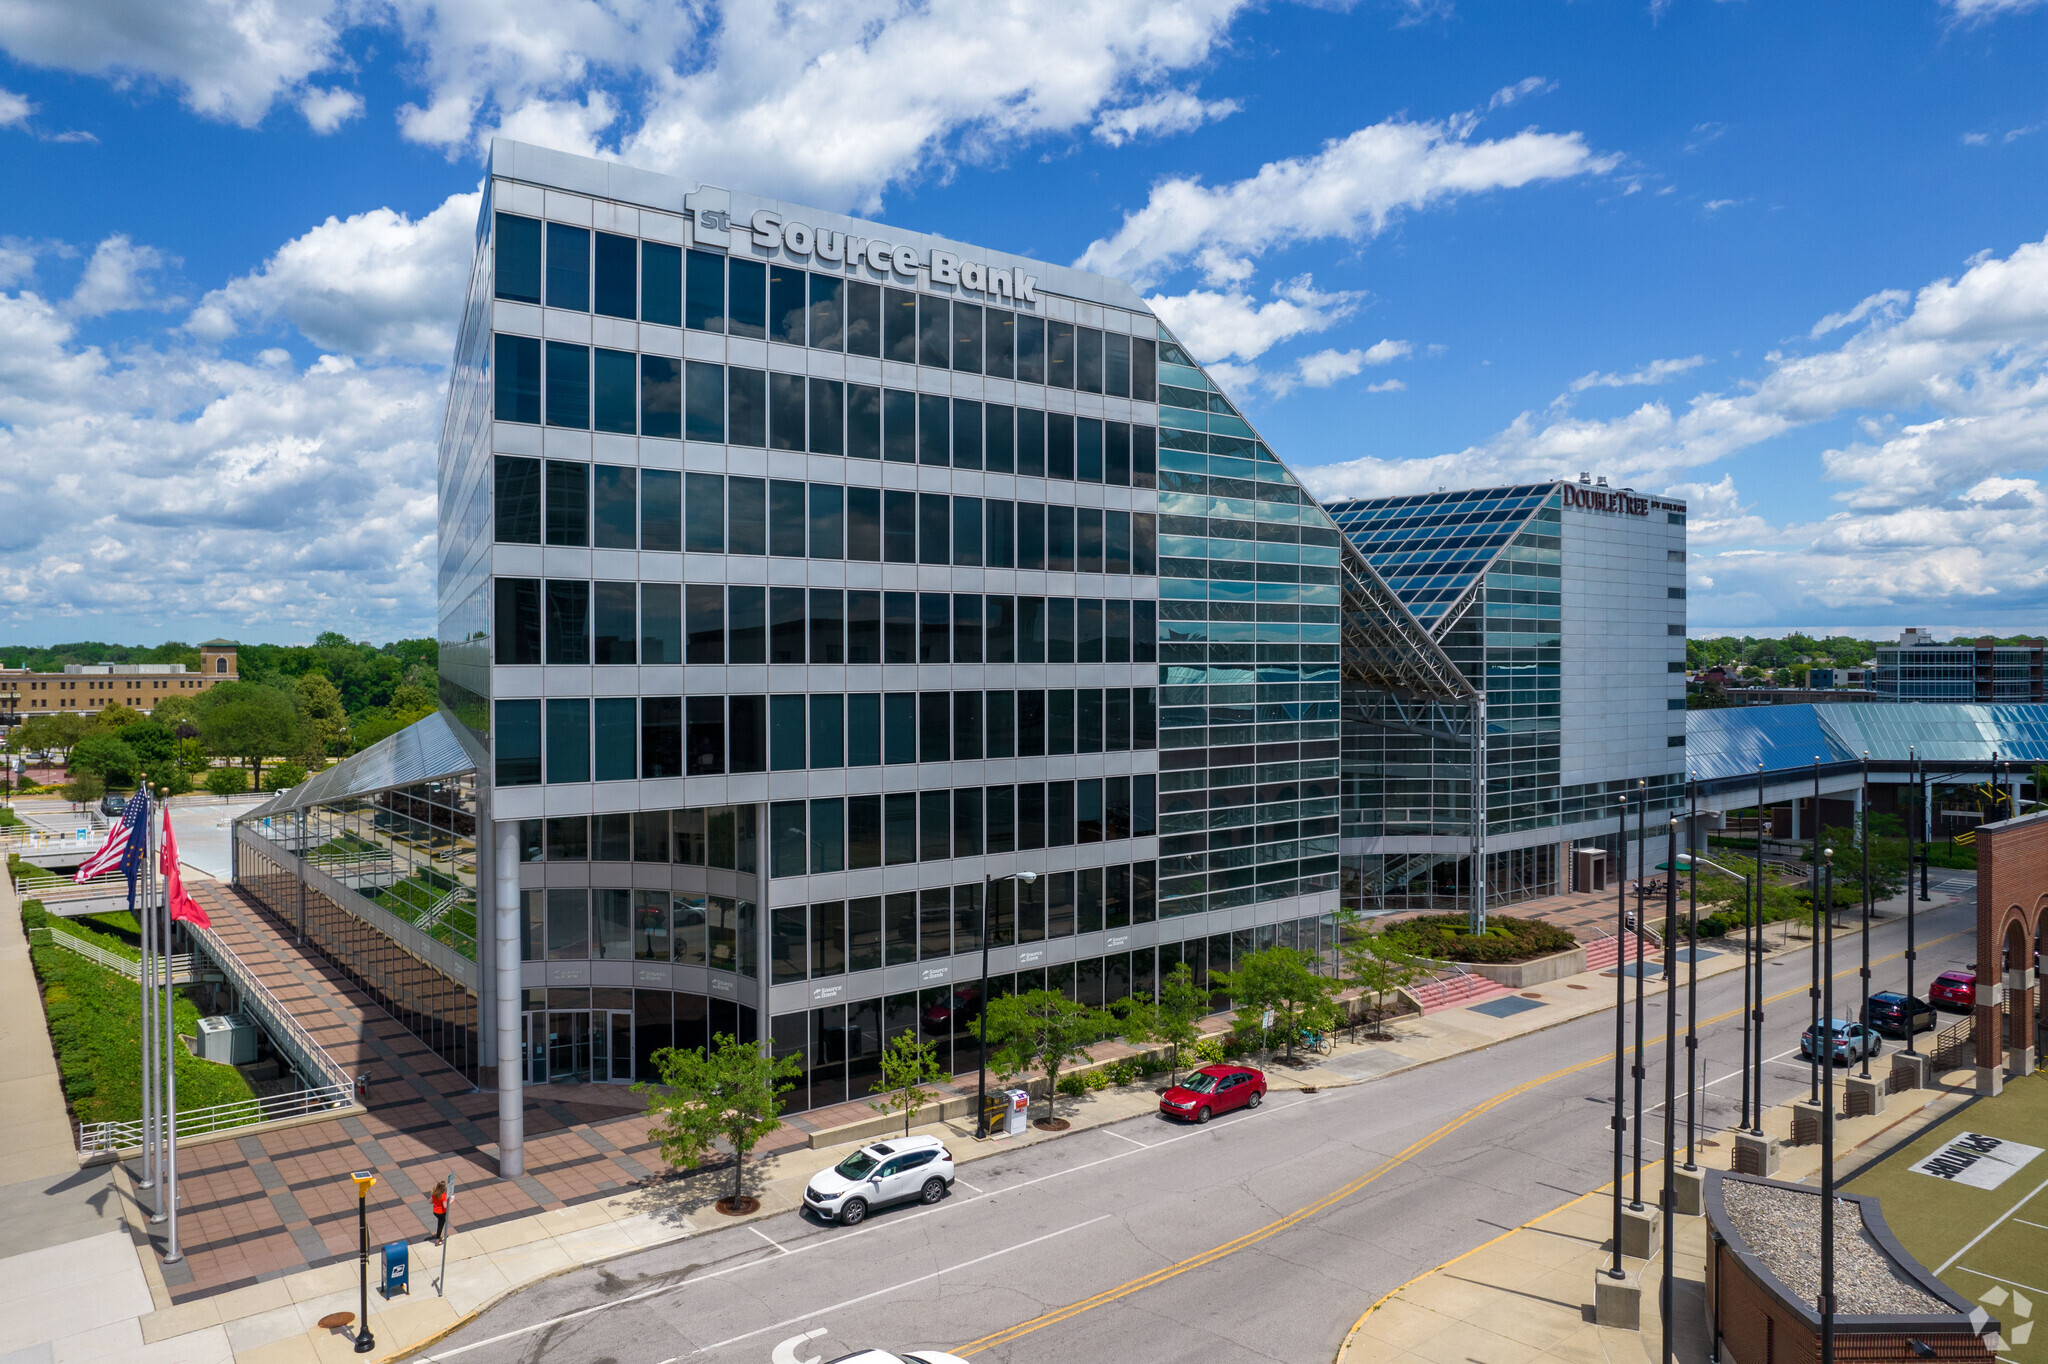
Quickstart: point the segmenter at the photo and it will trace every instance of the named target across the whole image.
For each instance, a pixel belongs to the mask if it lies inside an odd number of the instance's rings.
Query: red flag
[[[161,862],[165,877],[171,919],[188,921],[203,929],[211,929],[210,919],[204,911],[189,895],[183,887],[169,805],[165,802]]]

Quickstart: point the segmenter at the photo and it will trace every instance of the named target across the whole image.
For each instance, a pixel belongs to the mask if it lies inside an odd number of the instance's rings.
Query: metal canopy
[[[1817,759],[1825,766],[1859,762],[1866,750],[1874,763],[1904,763],[1910,755],[1931,763],[1984,763],[1995,753],[2000,760],[2027,764],[2048,762],[2048,706],[2034,704],[1907,703],[1805,704],[1692,711],[1687,714],[1687,762],[1697,777],[1706,782],[1736,776],[1753,776],[1760,762],[1768,773],[1809,768]]]
[[[444,708],[277,795],[240,818],[240,823],[316,806],[482,770],[487,757],[466,730]]]
[[[1422,699],[1460,701],[1476,700],[1477,692],[1433,636],[1419,622],[1347,536],[1340,536],[1340,566],[1343,574],[1342,657],[1344,680]]]

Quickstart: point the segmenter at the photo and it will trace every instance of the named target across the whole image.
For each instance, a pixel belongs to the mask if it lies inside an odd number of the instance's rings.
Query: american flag
[[[74,881],[81,883],[118,868],[127,879],[129,910],[135,910],[136,878],[141,869],[146,850],[149,801],[146,793],[138,792],[129,799],[118,822],[111,828],[103,845],[79,866]]]

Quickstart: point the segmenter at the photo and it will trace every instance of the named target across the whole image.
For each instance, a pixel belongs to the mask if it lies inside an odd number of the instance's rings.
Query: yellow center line
[[[1609,1052],[1537,1077],[1486,1099],[1385,1160],[1368,1173],[1288,1215],[1244,1235],[1114,1287],[971,1342],[956,1349],[954,1353],[965,1357],[1002,1345],[1215,1262],[1291,1228],[1353,1196],[1390,1171],[1397,1169],[1481,1115],[1538,1087],[1614,1060],[1614,1053]],[[1741,1015],[1740,1007],[1700,1020],[1701,1026],[1709,1026]],[[1807,992],[1808,985],[1765,998],[1764,1005]],[[1965,934],[1958,931],[1918,946],[1929,947]],[[1901,952],[1873,959],[1873,966],[1903,957]],[[1836,973],[1835,980],[1853,976],[1861,966]],[[1648,1045],[1662,1045],[1659,1038]]]

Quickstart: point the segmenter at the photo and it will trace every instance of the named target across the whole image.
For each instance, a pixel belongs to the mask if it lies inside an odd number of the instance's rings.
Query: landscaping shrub
[[[1383,932],[1409,953],[1441,961],[1494,964],[1524,961],[1573,948],[1578,942],[1570,933],[1547,922],[1497,915],[1489,916],[1485,933],[1475,936],[1468,932],[1469,919],[1461,913],[1423,916],[1393,924]]]
[[[79,1122],[132,1120],[140,1116],[140,991],[135,981],[47,943],[35,942],[30,948],[67,1101]],[[255,1098],[253,1088],[235,1068],[198,1059],[181,1046],[175,1051],[179,1112]],[[181,992],[174,998],[175,1027],[181,1035],[196,1036],[200,1010]],[[47,927],[48,918],[40,902],[31,900],[22,905],[24,928]],[[124,950],[117,936],[88,930],[78,933],[115,951]]]
[[[1217,1064],[1226,1060],[1226,1048],[1224,1040],[1211,1036],[1198,1040],[1192,1049],[1198,1064]]]
[[[1071,1097],[1082,1097],[1088,1090],[1082,1073],[1070,1071],[1060,1077],[1057,1087],[1057,1093]]]

